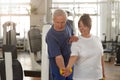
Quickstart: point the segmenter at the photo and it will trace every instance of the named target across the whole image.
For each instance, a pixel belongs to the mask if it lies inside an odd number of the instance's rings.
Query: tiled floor
[[[33,65],[30,63],[32,63],[31,60],[29,53],[26,53],[20,52],[18,58],[19,62],[20,61],[23,68],[23,70],[31,70]],[[40,78],[36,77],[27,77],[25,75],[23,80],[40,80]]]
[[[105,70],[106,76],[106,80],[120,80],[120,66],[116,66],[115,67],[114,62],[105,62]]]
[[[105,68],[106,80],[120,80],[120,66],[116,66],[115,67],[114,62],[105,62]],[[19,52],[18,60],[20,61],[23,68],[23,70],[27,70],[32,68],[30,55],[27,53],[21,52],[20,54]],[[33,77],[35,78],[25,77],[24,75],[24,80],[40,80],[40,78],[37,78]]]
[[[120,66],[116,66],[115,67],[114,62],[105,62],[105,68],[106,80],[120,80]],[[31,62],[29,54],[23,53],[21,54],[23,55],[19,55],[19,60],[23,62],[20,63],[23,65],[24,69],[26,69],[31,68],[31,64],[28,63],[31,63],[30,60]],[[24,80],[31,80],[29,78],[25,77]],[[34,79],[36,78],[33,79],[36,80],[41,80],[38,78]]]

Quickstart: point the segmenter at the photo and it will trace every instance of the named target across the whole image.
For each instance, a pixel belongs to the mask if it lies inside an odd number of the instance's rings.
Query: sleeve
[[[49,58],[54,58],[56,56],[61,55],[60,47],[58,43],[54,38],[53,36],[52,38],[52,36],[48,34],[46,37],[46,41],[48,50],[48,54]]]
[[[78,56],[79,54],[78,55],[80,48],[78,47],[78,43],[77,42],[73,42],[71,46],[71,56]]]
[[[104,51],[101,39],[98,37],[97,37],[99,44],[101,50],[102,56],[104,52]]]

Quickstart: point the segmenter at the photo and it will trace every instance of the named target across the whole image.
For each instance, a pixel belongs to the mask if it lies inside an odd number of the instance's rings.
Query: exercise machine
[[[29,47],[30,53],[30,54],[32,62],[32,69],[30,70],[24,70],[25,76],[34,77],[40,77],[41,79],[42,80],[49,80],[49,64],[48,55],[47,51],[48,53],[47,49],[47,45],[45,41],[45,38],[47,33],[51,26],[52,25],[47,24],[49,25],[44,25],[42,30],[42,34],[40,31],[40,30],[35,27],[31,28],[29,32],[28,33],[28,40],[30,48]],[[40,56],[40,62],[38,62],[35,58],[37,57],[34,57],[38,55],[36,54],[40,54],[39,58]]]
[[[117,39],[116,49],[116,53],[115,64],[116,66],[120,66],[120,44],[119,37],[120,39],[120,34],[118,34]]]
[[[1,80],[23,80],[23,72],[22,67],[20,63],[17,59],[17,50],[15,46],[13,45],[3,45],[2,50],[3,56],[3,60],[1,60],[0,66]]]
[[[20,63],[17,59],[17,55],[16,40],[16,33],[15,26],[16,26],[14,22],[9,21],[3,24],[3,34],[4,34],[3,38],[3,42],[2,51],[3,57],[0,61],[0,72],[1,80],[23,80],[23,71],[22,67]]]
[[[41,66],[41,80],[49,80],[49,65],[48,54],[47,45],[45,41],[45,38],[48,31],[51,27],[51,25],[44,25],[42,31],[42,59],[41,63],[42,61]]]
[[[26,70],[24,70],[25,76],[34,77],[41,77],[41,53],[42,41],[41,43],[42,39],[42,35],[41,32],[38,28],[37,26],[31,26],[31,28],[28,32],[28,38],[29,50],[31,59],[32,69]]]

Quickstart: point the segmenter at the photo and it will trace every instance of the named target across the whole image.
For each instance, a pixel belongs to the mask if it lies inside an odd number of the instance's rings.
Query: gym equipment
[[[17,59],[17,50],[15,46],[13,45],[3,45],[2,49],[3,53],[3,59],[0,64],[1,69],[0,67],[1,76],[1,80],[23,80],[23,72],[22,67],[20,63]]]
[[[15,45],[16,47],[16,27],[15,29],[16,24],[14,22],[8,21],[4,23],[3,26],[3,35],[4,33],[3,40],[3,45],[7,45],[5,44],[11,45]]]
[[[41,68],[41,80],[49,80],[49,63],[48,56],[47,45],[45,41],[45,38],[48,31],[51,27],[51,25],[44,25],[42,31],[42,55]]]
[[[106,41],[106,37],[105,35],[105,40],[101,43],[103,43],[104,53],[104,61],[106,61],[110,62],[112,58],[112,56],[114,53],[114,49],[113,44],[114,44],[113,40],[109,41]]]
[[[30,46],[31,52],[33,52],[34,54],[34,52],[37,53],[35,52],[41,51],[41,33],[39,29],[34,28],[32,29],[28,32]]]
[[[117,44],[117,49],[115,61],[116,61],[115,64],[116,66],[120,66],[120,44]]]
[[[30,70],[24,70],[25,76],[34,77],[41,77],[41,80],[49,80],[49,63],[47,49],[47,45],[45,41],[45,38],[47,33],[51,26],[52,25],[44,25],[42,30],[42,34],[39,30],[40,29],[36,29],[38,28],[36,27],[31,28],[29,32],[28,33],[28,38],[30,54],[32,62],[32,69]],[[39,61],[35,60],[35,56],[38,54],[42,54],[38,57],[41,57],[41,61],[39,63],[37,62]]]
[[[120,39],[120,34],[118,34],[117,39],[116,52],[115,64],[116,66],[120,66],[120,44],[119,37]]]
[[[41,58],[40,54],[41,56],[41,49],[42,43],[41,45],[42,41],[41,43],[42,39],[42,36],[40,30],[36,28],[38,27],[35,26],[29,30],[28,35],[28,42],[30,43],[28,43],[30,47],[29,49],[32,63],[32,69],[30,70],[24,70],[25,76],[36,77],[41,77],[41,59],[37,60],[36,58],[39,58],[37,57]]]
[[[61,75],[64,74],[63,69],[59,69],[61,70],[59,71]],[[71,69],[70,67],[69,72],[73,73],[71,72],[73,71],[72,68]]]
[[[36,27],[32,28],[31,29],[28,33],[28,40],[30,48],[29,47],[32,64],[32,69],[30,70],[24,70],[25,76],[34,77],[41,77],[41,80],[49,80],[49,63],[47,49],[47,43],[46,45],[45,38],[47,33],[51,26],[52,25],[44,25],[42,31],[42,35],[41,33],[40,35],[41,31],[40,33],[39,29],[35,28]],[[41,54],[41,59],[40,63],[36,63],[38,62],[35,60],[36,53]]]
[[[113,42],[114,41],[106,41],[106,43],[104,43],[104,48],[105,46],[104,50],[104,61],[106,61],[110,62],[113,54],[114,53]],[[107,45],[105,45],[105,44],[106,44]]]
[[[110,62],[112,60],[112,56],[113,58],[116,52],[116,46],[118,39],[117,35],[115,40],[112,39],[108,41],[105,39],[107,38],[105,34],[106,33],[103,33],[104,37],[104,41],[102,41],[104,50],[104,61],[106,61]]]
[[[23,80],[23,72],[22,67],[20,63],[17,59],[17,55],[16,40],[16,34],[15,27],[15,23],[13,22],[8,21],[8,23],[7,21],[4,25],[3,23],[3,35],[4,33],[3,40],[3,44],[2,48],[3,58],[4,59],[0,60],[0,72],[1,80]]]

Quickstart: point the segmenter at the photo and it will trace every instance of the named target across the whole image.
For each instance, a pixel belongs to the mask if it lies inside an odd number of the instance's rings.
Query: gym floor
[[[115,66],[114,63],[114,59],[110,62],[105,62],[105,68],[106,80],[120,80],[120,66]],[[25,70],[28,69],[26,70],[31,69],[32,65],[31,66],[31,61],[29,53],[23,52],[19,52],[18,55],[19,53],[18,58],[19,62],[20,61],[24,71]],[[23,80],[40,80],[40,78],[34,77],[30,78],[32,77],[27,77],[25,75]],[[0,53],[1,55],[1,51]]]
[[[120,80],[120,66],[115,66],[114,64],[114,60],[111,62],[105,62],[105,68],[106,80]]]
[[[114,59],[110,62],[105,62],[105,68],[106,80],[120,80],[120,66],[115,66],[114,63]],[[18,57],[18,58],[20,61],[23,67],[23,69],[27,69],[31,67],[31,64],[28,63],[32,63],[30,61],[30,57],[28,53],[20,53]],[[32,78],[32,79],[29,77],[24,77],[24,80],[40,80],[40,78]]]
[[[29,53],[23,52],[19,52],[18,55],[18,60],[20,61],[23,68],[23,70],[31,70],[32,68],[31,59]],[[24,76],[23,80],[40,80],[40,78],[38,77],[32,77]]]

